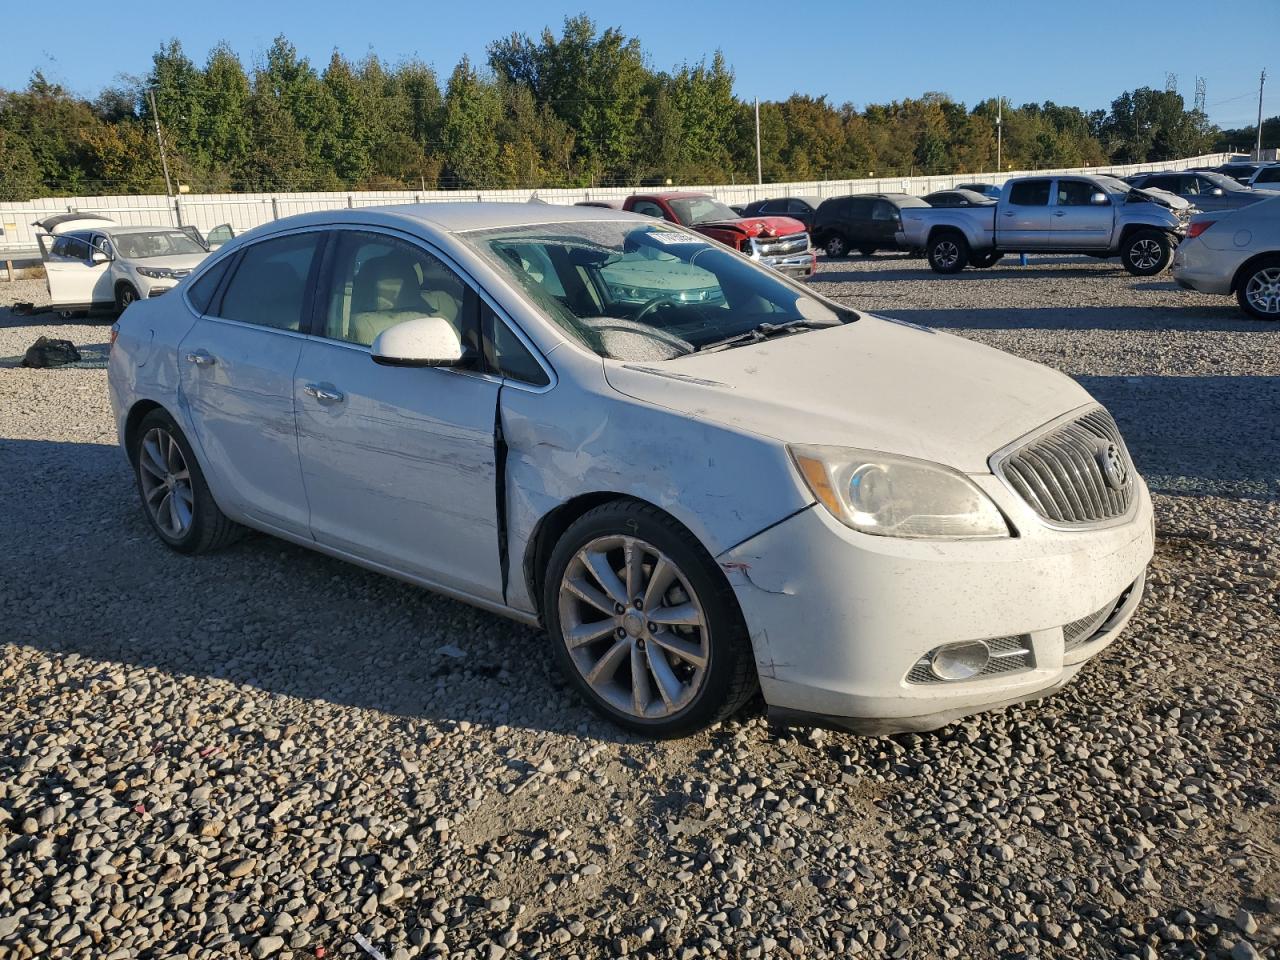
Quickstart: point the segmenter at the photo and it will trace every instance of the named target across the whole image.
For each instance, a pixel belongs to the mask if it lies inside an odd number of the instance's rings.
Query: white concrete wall
[[[120,223],[132,225],[194,225],[203,231],[227,222],[239,233],[274,219],[317,210],[380,205],[468,200],[526,202],[533,196],[554,204],[570,204],[583,200],[621,200],[644,187],[613,187],[533,190],[431,191],[383,191],[189,195],[169,199],[161,195],[51,198],[18,203],[0,201],[0,250],[32,250],[36,247],[34,221],[72,210],[102,214]],[[1215,165],[1231,158],[1226,154],[1211,154],[1168,162],[1057,170],[1015,171],[938,176],[734,185],[679,185],[681,189],[704,191],[731,205],[775,196],[816,196],[822,198],[858,193],[903,192],[919,196],[960,183],[979,181],[1001,184],[1009,178],[1031,174],[1076,173],[1108,173],[1120,176],[1147,171]]]

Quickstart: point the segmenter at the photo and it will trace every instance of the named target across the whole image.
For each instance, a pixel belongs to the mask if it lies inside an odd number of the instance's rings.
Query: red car
[[[740,216],[729,207],[709,195],[695,192],[672,191],[629,196],[623,203],[622,209],[684,225],[732,247],[790,276],[808,277],[814,272],[816,259],[803,223],[786,216]]]

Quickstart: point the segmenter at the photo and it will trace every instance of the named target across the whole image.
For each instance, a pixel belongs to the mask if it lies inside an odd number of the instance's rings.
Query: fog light
[[[947,681],[966,680],[979,674],[986,666],[990,658],[990,650],[984,641],[967,641],[943,646],[936,649],[930,659],[930,669],[937,678]]]

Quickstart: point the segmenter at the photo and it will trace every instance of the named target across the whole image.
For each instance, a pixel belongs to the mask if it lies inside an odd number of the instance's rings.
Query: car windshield
[[[704,223],[738,219],[738,215],[730,207],[710,197],[675,198],[668,201],[676,213],[681,223],[692,226]]]
[[[1214,186],[1219,187],[1225,191],[1245,192],[1246,188],[1233,178],[1225,175],[1213,172],[1204,172],[1196,174],[1215,185]]]
[[[1118,194],[1127,194],[1134,188],[1129,184],[1117,178],[1108,176],[1096,176],[1092,179],[1104,188],[1107,192]]]
[[[191,237],[183,231],[173,230],[138,233],[118,234],[112,238],[119,256],[129,259],[144,259],[169,256],[206,253],[207,251]]]
[[[835,325],[856,319],[856,313],[810,294],[803,287],[702,236],[666,223],[649,225],[630,221],[589,221],[500,228],[463,234],[463,239],[513,281],[543,314],[596,354],[620,361],[649,361],[670,359],[721,345],[730,338],[789,329]]]

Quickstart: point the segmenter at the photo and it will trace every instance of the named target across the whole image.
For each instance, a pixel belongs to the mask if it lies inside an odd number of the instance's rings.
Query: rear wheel
[[[731,588],[709,554],[687,530],[656,508],[631,500],[616,500],[589,511],[568,528],[552,552],[544,585],[543,610],[555,657],[563,673],[596,710],[620,725],[651,737],[684,736],[726,718],[741,707],[755,690],[755,673],[746,628]]]
[[[1158,230],[1139,230],[1131,234],[1124,244],[1122,252],[1122,261],[1125,268],[1130,274],[1137,276],[1152,276],[1161,272],[1167,267],[1172,257],[1173,247],[1167,234]]]
[[[1263,260],[1249,267],[1240,277],[1236,291],[1238,303],[1244,312],[1258,319],[1275,321],[1280,320],[1280,257],[1271,257]]]
[[[962,270],[967,264],[969,256],[969,249],[964,237],[957,233],[947,232],[939,234],[931,239],[926,253],[930,267],[936,272],[942,274],[953,274]]]
[[[825,251],[827,256],[834,259],[842,258],[847,255],[849,251],[849,247],[847,242],[843,236],[836,234],[829,237],[824,246]]]
[[[215,502],[192,450],[180,428],[167,412],[157,409],[147,414],[137,428],[130,453],[144,510],[155,532],[166,545],[179,552],[192,554],[210,552],[235,540],[244,529],[225,516]]]

